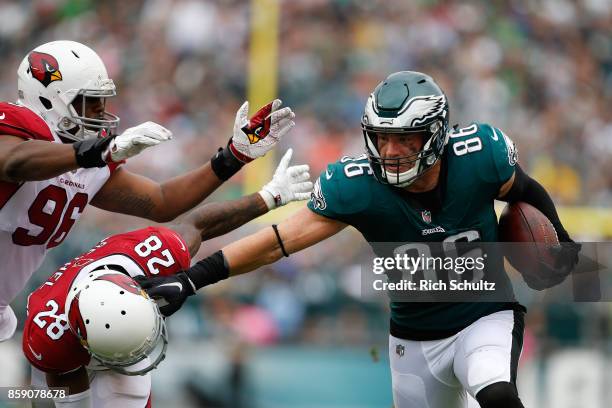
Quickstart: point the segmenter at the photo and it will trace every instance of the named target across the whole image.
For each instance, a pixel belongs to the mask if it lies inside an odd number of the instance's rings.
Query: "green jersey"
[[[475,123],[450,134],[443,155],[439,183],[444,186],[437,210],[424,207],[403,190],[378,182],[374,176],[365,155],[355,158],[343,157],[340,161],[330,164],[317,181],[308,207],[316,213],[348,224],[356,228],[372,246],[376,253],[376,243],[405,243],[477,241],[497,242],[497,218],[494,209],[494,199],[498,196],[501,186],[512,177],[517,159],[516,151],[513,143],[503,132],[487,124]],[[437,302],[433,303],[401,302],[391,300],[391,334],[397,337],[419,340],[444,338],[456,333],[483,316],[502,310],[522,307],[515,302]],[[504,269],[501,260],[498,267]]]

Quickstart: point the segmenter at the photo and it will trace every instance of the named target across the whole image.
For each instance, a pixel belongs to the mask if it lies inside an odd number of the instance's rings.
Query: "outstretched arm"
[[[196,229],[200,232],[201,241],[204,241],[225,234],[266,213],[270,210],[266,204],[260,193],[255,193],[236,200],[224,202],[216,202],[204,205],[195,210],[187,216],[184,222],[191,224]]]
[[[49,179],[79,168],[104,167],[111,163],[118,163],[137,154],[146,148],[158,144],[171,138],[171,132],[159,125],[152,122],[147,122],[127,130],[119,136],[85,140],[69,144],[52,143],[48,141],[36,140],[24,140],[28,134],[14,129],[14,134],[22,136],[11,136],[5,135],[0,137],[0,180],[18,182]]]
[[[45,141],[33,140],[26,141],[18,137],[4,135],[0,137],[0,179],[7,181],[19,182],[23,181],[40,180],[45,180],[78,168],[74,149],[69,145],[64,145]]]
[[[318,243],[339,232],[347,226],[347,224],[316,214],[307,208],[303,208],[278,226],[279,239],[272,227],[265,228],[254,234],[226,246],[222,250],[230,276],[242,274],[256,269],[264,265],[270,264],[280,259],[283,255],[280,241],[288,254],[294,253]]]
[[[186,242],[190,253],[193,257],[199,249],[201,242],[224,234],[235,229],[252,220],[268,212],[269,210],[265,202],[259,193],[255,193],[235,200],[222,202],[217,202],[206,204],[190,212],[181,223],[169,227],[177,232]]]
[[[303,165],[289,166],[293,151],[289,148],[276,169],[272,180],[264,186],[260,192],[231,201],[210,203],[202,206],[192,211],[178,224],[170,228],[178,232],[186,241],[192,255],[196,253],[202,241],[224,234],[235,229],[257,217],[264,214],[273,209],[293,201],[308,199],[313,186],[309,179],[309,165]]]
[[[281,258],[284,254],[280,242],[288,254],[299,251],[315,244],[337,233],[348,225],[341,222],[316,214],[306,207],[293,214],[290,218],[278,225],[278,238],[272,227],[268,227],[229,245],[212,255],[198,262],[188,270],[173,276],[152,278],[139,282],[152,298],[163,298],[167,304],[159,308],[164,315],[169,316],[179,309],[188,296],[193,295],[198,289],[235,275],[246,273],[264,265],[272,263]],[[169,283],[179,283],[179,285],[166,285]]]
[[[142,217],[159,222],[168,222],[192,208],[209,196],[212,192],[239,170],[245,164],[264,155],[294,126],[294,115],[290,108],[278,109],[282,101],[276,100],[261,108],[252,118],[248,119],[248,102],[244,103],[237,113],[232,137],[226,147],[215,154],[210,162],[186,174],[174,178],[164,183],[158,183],[145,177],[122,170],[115,172],[92,201],[95,206],[109,211]]]
[[[211,169],[210,162],[199,168],[161,184],[141,175],[135,174],[121,168],[116,171],[99,191],[91,202],[94,206],[109,211],[146,218],[158,222],[167,222],[193,207],[203,200],[224,182],[219,179]]]

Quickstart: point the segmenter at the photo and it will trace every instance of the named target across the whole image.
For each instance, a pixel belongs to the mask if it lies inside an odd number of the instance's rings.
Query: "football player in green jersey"
[[[513,142],[501,130],[486,124],[474,123],[462,129],[450,129],[448,102],[445,95],[431,77],[418,72],[402,71],[391,75],[378,85],[367,101],[362,123],[366,154],[356,158],[344,158],[330,165],[317,181],[308,206],[277,226],[267,228],[227,246],[179,275],[153,278],[143,284],[151,296],[164,298],[168,305],[161,308],[163,314],[170,314],[177,310],[187,297],[202,287],[228,277],[250,271],[326,239],[350,225],[356,228],[371,245],[382,242],[411,243],[471,241],[497,242],[497,220],[493,204],[495,199],[527,202],[536,207],[552,221],[562,244],[557,252],[557,269],[543,270],[542,279],[528,282],[534,288],[541,289],[562,281],[575,265],[580,246],[572,241],[559,220],[553,202],[542,186],[525,174],[517,164],[517,153]],[[512,300],[500,302],[431,302],[427,303],[391,301],[389,352],[395,408],[441,407],[450,408],[465,406],[468,392],[484,408],[523,407],[515,385],[518,359],[522,345],[524,307]]]

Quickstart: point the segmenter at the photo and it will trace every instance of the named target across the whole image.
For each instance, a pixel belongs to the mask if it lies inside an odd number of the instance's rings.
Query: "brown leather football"
[[[499,220],[499,242],[525,243],[521,245],[511,245],[505,253],[511,265],[521,273],[537,273],[540,261],[550,266],[554,265],[554,258],[548,249],[559,244],[556,232],[552,224],[544,214],[534,207],[524,202],[517,202],[506,206]]]

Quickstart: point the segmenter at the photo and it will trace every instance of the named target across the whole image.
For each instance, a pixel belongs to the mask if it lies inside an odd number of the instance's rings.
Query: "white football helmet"
[[[104,64],[98,55],[90,48],[80,43],[72,41],[54,41],[39,46],[30,52],[22,61],[18,69],[18,103],[25,105],[41,116],[59,136],[76,141],[108,135],[119,125],[119,117],[104,110],[97,118],[85,117],[85,107],[87,98],[100,98],[105,105],[106,98],[117,95],[113,80],[109,78]],[[77,114],[72,102],[81,103],[81,115]]]
[[[92,357],[106,367],[126,375],[142,375],[155,368],[164,359],[168,341],[165,323],[157,305],[141,288],[136,281],[126,274],[105,268],[94,270],[72,284],[66,299],[65,308],[71,331],[75,334],[90,353]]]

